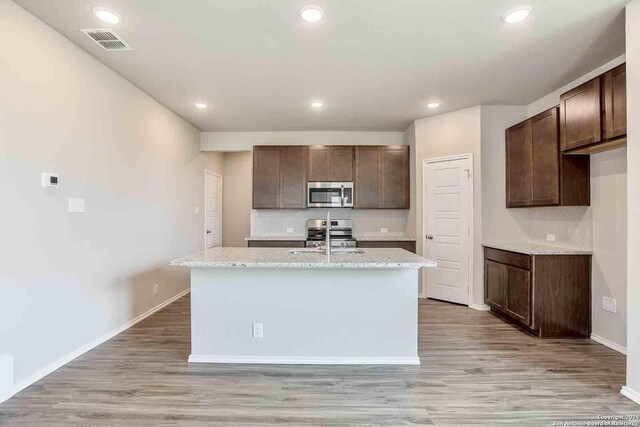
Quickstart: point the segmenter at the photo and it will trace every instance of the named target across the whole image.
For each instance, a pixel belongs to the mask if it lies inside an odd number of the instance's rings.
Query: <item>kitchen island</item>
[[[171,261],[171,265],[189,267],[191,271],[191,352],[189,362],[212,363],[329,364],[419,364],[417,349],[418,269],[425,267],[435,267],[436,263],[401,249],[368,249],[353,253],[337,251],[328,256],[319,251],[312,252],[282,248],[214,248],[192,255]]]

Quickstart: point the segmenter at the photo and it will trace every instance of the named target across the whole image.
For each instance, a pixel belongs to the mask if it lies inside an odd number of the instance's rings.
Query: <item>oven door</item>
[[[308,194],[307,207],[312,208],[335,207],[353,207],[353,183],[350,182],[346,183],[310,182],[308,185]]]

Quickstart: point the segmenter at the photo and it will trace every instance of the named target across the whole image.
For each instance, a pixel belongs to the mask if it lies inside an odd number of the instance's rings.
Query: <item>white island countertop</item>
[[[334,252],[329,257],[323,253],[304,252],[300,253],[292,253],[286,248],[246,248],[229,247],[225,248],[212,248],[199,253],[176,259],[169,263],[173,266],[183,266],[195,268],[279,268],[302,269],[416,269],[424,267],[436,267],[437,263],[402,249],[364,249],[362,253],[354,253]]]

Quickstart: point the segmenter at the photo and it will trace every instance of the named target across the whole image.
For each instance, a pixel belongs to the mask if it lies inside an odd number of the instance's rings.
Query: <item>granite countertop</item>
[[[412,237],[384,234],[379,235],[354,235],[355,239],[361,241],[416,241],[416,238]],[[302,241],[306,240],[306,236],[294,235],[287,236],[252,236],[244,238],[247,241]]]
[[[378,235],[354,235],[356,241],[416,241],[416,238],[401,235],[385,234],[380,234]]]
[[[549,245],[522,242],[520,243],[493,243],[483,242],[483,246],[491,248],[531,255],[590,255],[594,252],[590,250],[577,248],[572,248]]]
[[[319,269],[327,268],[334,269],[413,269],[438,266],[435,262],[401,249],[365,249],[363,253],[356,254],[335,252],[329,257],[322,252],[316,253],[290,253],[288,248],[213,248],[202,252],[173,260],[169,265],[202,268],[286,268]]]
[[[301,235],[289,235],[287,236],[254,236],[246,237],[244,241],[305,241],[307,236]]]

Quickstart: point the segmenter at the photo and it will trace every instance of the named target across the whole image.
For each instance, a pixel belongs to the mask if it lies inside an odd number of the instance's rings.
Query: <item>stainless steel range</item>
[[[330,220],[330,247],[356,247],[356,241],[352,233],[352,220]],[[309,219],[307,222],[307,232],[306,247],[325,247],[327,225],[327,221],[322,219]]]

